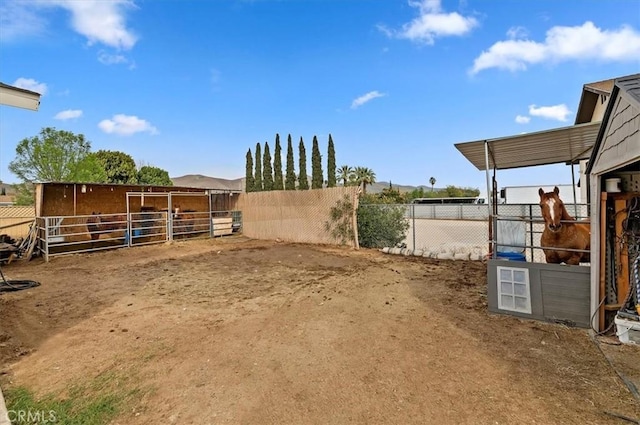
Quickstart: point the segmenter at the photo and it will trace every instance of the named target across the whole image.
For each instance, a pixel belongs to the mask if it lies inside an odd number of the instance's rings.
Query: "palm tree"
[[[366,193],[366,186],[375,183],[376,176],[374,171],[367,167],[356,167],[354,171],[356,184],[362,184],[363,188],[363,193],[367,194]]]
[[[431,192],[433,192],[435,183],[436,183],[436,181],[435,177],[430,177],[429,182],[431,184],[432,188]]]
[[[347,183],[351,180],[353,176],[354,170],[351,166],[345,165],[344,165],[337,169],[336,176],[337,180],[341,180],[343,182],[343,186],[347,186]]]

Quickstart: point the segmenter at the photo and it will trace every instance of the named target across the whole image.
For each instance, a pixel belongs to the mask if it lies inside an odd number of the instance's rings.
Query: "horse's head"
[[[556,186],[552,192],[546,192],[546,194],[542,188],[539,189],[540,204],[543,220],[544,218],[547,228],[552,232],[558,232],[562,226],[561,220],[563,216],[563,203],[559,196],[559,188]]]

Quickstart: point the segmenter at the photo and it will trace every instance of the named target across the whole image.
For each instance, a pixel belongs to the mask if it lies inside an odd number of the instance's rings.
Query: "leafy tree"
[[[327,187],[336,187],[336,171],[335,152],[334,143],[331,134],[329,134],[327,164],[327,177],[328,175],[327,183]]]
[[[372,169],[365,167],[356,167],[354,171],[355,179],[356,184],[362,184],[363,188],[363,193],[367,194],[366,193],[366,186],[375,183],[376,176],[374,171]]]
[[[358,237],[360,246],[370,248],[392,247],[405,239],[407,231],[409,227],[409,222],[405,215],[405,207],[385,204],[381,203],[371,195],[361,195],[357,213]]]
[[[24,182],[22,183],[14,184],[13,188],[15,192],[15,196],[14,201],[15,205],[24,206],[31,205],[35,205],[34,185],[30,183]]]
[[[288,137],[287,154],[286,167],[285,190],[296,190],[296,178],[294,166],[294,160],[292,142],[291,136],[289,133]]]
[[[304,145],[303,139],[301,136],[299,144],[299,164],[300,172],[298,178],[298,190],[308,190],[309,186],[307,174],[306,169],[306,151]]]
[[[337,179],[342,181],[343,182],[343,186],[347,186],[350,181],[351,181],[353,177],[354,169],[350,166],[346,165],[342,165],[337,171],[336,176]]]
[[[265,145],[263,159],[263,191],[269,191],[273,190],[273,172],[272,168],[270,151],[269,147],[268,142],[265,142]]]
[[[51,127],[47,127],[42,129],[38,136],[23,139],[16,147],[16,157],[9,164],[8,169],[24,183],[44,182],[48,181],[57,182],[104,182],[106,177],[104,172],[94,156],[90,154],[91,146],[82,134],[77,135],[71,132],[60,130]],[[32,189],[33,185],[24,186]]]
[[[281,148],[279,134],[276,134],[276,138],[275,145],[273,166],[274,170],[274,177],[273,190],[283,190],[284,188],[281,155]]]
[[[173,183],[167,171],[158,167],[147,165],[143,165],[138,171],[138,184],[150,185],[159,186],[173,186]]]
[[[253,157],[250,148],[246,155],[246,164],[245,187],[245,192],[253,192],[254,190],[255,182],[253,172]]]
[[[436,184],[436,180],[435,177],[430,177],[429,182],[431,185],[431,190],[433,193],[435,182]]]
[[[256,143],[255,160],[255,166],[254,187],[254,191],[262,191],[263,189],[262,170],[262,166],[261,147],[260,143]]]
[[[138,177],[137,168],[135,162],[131,156],[125,153],[118,151],[100,150],[95,153],[98,160],[102,165],[107,175],[107,182],[115,184],[136,184]]]
[[[323,177],[321,157],[317,137],[314,135],[312,145],[312,189],[321,189],[323,186]]]

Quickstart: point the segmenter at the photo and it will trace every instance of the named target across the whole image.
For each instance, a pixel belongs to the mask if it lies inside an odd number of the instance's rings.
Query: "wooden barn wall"
[[[171,191],[178,192],[204,193],[205,189],[178,187],[156,187],[128,185],[107,185],[48,183],[42,185],[40,189],[42,193],[39,201],[41,205],[39,216],[60,216],[89,215],[93,213],[112,214],[127,212],[126,199],[126,192],[167,193]],[[189,210],[201,212],[209,210],[209,201],[207,196],[184,196],[172,194],[173,204],[171,208],[179,206],[181,210]],[[161,209],[168,207],[166,197],[144,196],[144,206],[151,206]],[[222,209],[233,209],[235,202],[229,201],[229,194],[217,195],[218,202]],[[141,196],[131,197],[132,212],[139,212],[141,205]],[[83,194],[82,186],[86,186],[86,190]]]
[[[236,209],[242,210],[243,234],[251,238],[271,240],[279,239],[289,242],[328,244],[340,244],[326,229],[326,223],[330,221],[331,209],[346,196],[357,209],[357,197],[358,187],[351,186],[297,191],[276,191],[245,193],[240,194]]]
[[[487,290],[489,311],[504,314],[520,317],[545,321],[565,323],[584,328],[590,327],[590,267],[540,263],[534,263],[493,259],[488,261]],[[531,305],[532,314],[528,314],[498,309],[498,281],[497,266],[505,267],[524,268],[529,270]]]

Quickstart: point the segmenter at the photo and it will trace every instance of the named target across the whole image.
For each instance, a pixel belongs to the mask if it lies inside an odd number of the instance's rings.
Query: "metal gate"
[[[128,246],[135,246],[166,242],[170,239],[171,232],[170,231],[169,210],[171,203],[170,194],[166,193],[129,192],[127,195],[127,214],[128,218],[127,229],[125,236],[125,241]]]

